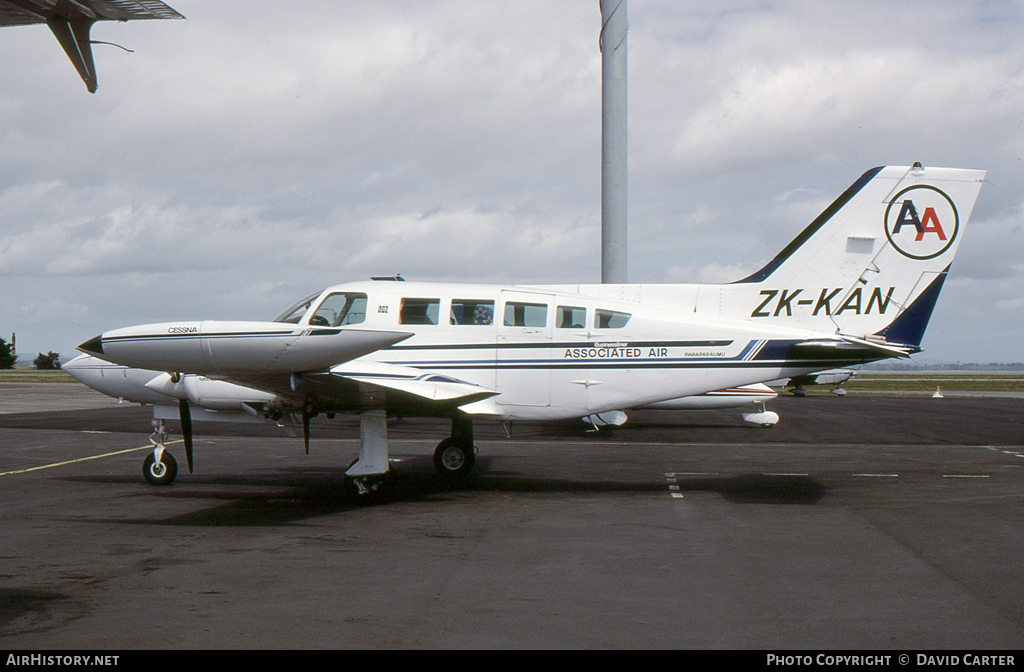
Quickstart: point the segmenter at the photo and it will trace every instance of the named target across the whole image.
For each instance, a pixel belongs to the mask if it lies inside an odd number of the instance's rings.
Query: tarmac
[[[149,448],[150,412],[71,384],[0,383],[0,650],[299,649],[624,649],[1009,650],[1024,646],[1024,446],[1021,399],[814,395],[769,402],[782,421],[769,431],[742,423],[739,410],[632,413],[625,427],[594,433],[575,423],[514,423],[510,438],[499,424],[477,423],[477,470],[459,486],[445,483],[432,468],[431,451],[449,429],[443,421],[399,419],[389,423],[393,474],[387,495],[374,502],[357,500],[343,488],[343,472],[358,453],[358,422],[354,417],[316,418],[309,457],[299,439],[268,425],[196,425],[195,474],[189,474],[178,443],[179,479],[169,487],[151,487],[142,480],[141,463]]]

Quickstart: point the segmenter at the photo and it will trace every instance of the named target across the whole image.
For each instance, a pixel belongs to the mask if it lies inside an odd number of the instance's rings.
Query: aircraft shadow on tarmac
[[[466,493],[502,492],[527,494],[594,493],[668,493],[665,483],[647,483],[539,478],[508,471],[490,471],[488,458],[479,458],[478,471],[459,483],[448,482],[437,476],[429,456],[405,459],[401,467],[393,470],[384,493],[361,498],[344,487],[344,469],[288,469],[269,476],[246,477],[192,476],[187,483],[146,490],[155,497],[175,499],[214,500],[222,502],[196,511],[164,518],[131,518],[96,522],[158,525],[207,526],[280,526],[326,515],[340,514],[357,509],[398,503],[437,502]],[[677,482],[679,493],[714,492],[733,504],[776,504],[809,505],[818,503],[827,489],[811,477],[742,474],[728,477],[679,478]],[[72,481],[122,484],[134,481],[133,477],[83,477],[69,477]],[[277,492],[267,493],[253,492],[253,486],[275,488]]]
[[[46,631],[51,630],[69,620],[83,615],[84,609],[66,595],[45,591],[14,588],[0,588],[0,636]]]
[[[987,397],[942,399],[871,396],[841,398],[826,394],[804,398],[782,397],[771,402],[771,409],[778,411],[784,420],[768,431],[745,423],[735,409],[692,411],[630,411],[627,425],[594,433],[590,425],[579,422],[512,422],[511,441],[534,440],[640,443],[659,442],[741,443],[746,444],[808,443],[829,444],[910,444],[1018,445],[1020,436],[1019,419],[1024,409],[1024,399]],[[0,414],[0,428],[81,430],[147,434],[150,425],[151,409],[133,406],[90,410]],[[436,442],[450,431],[450,421],[439,419],[394,419],[388,420],[388,437],[399,440],[432,438]],[[271,424],[205,423],[196,436],[213,436],[290,438],[286,431]],[[322,416],[311,422],[315,439],[359,440],[359,417],[340,415],[331,421]],[[474,430],[477,442],[510,440],[499,423],[478,423]],[[168,430],[176,437],[180,434],[176,421],[167,422]]]

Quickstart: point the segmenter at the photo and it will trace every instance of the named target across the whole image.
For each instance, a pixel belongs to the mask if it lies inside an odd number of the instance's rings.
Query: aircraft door
[[[548,407],[551,402],[551,349],[554,297],[548,294],[516,291],[501,291],[495,319],[497,326],[496,361],[496,389],[501,393],[494,400],[501,405]]]
[[[551,390],[552,397],[551,404],[572,411],[582,417],[588,414],[588,398],[593,382],[591,375],[589,358],[590,346],[590,333],[588,317],[594,316],[592,302],[581,297],[560,297],[554,313],[552,358],[558,360],[557,367],[552,369]]]

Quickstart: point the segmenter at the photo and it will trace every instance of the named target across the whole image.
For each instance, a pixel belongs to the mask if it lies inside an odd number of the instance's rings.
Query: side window
[[[507,302],[505,308],[503,322],[504,326],[533,327],[546,327],[547,304],[541,304]]]
[[[623,328],[628,322],[631,317],[630,314],[600,309],[596,311],[595,322],[595,327],[599,329],[616,329]]]
[[[493,325],[494,301],[489,301],[457,299],[453,299],[450,312],[450,325]]]
[[[322,301],[309,321],[310,326],[336,327],[346,325],[361,323],[365,321],[367,300],[367,295],[362,293],[335,293],[330,295]]]
[[[582,329],[586,323],[586,309],[578,307],[557,306],[556,328],[577,328]]]
[[[438,324],[440,299],[426,298],[404,298],[402,301],[399,323],[413,325],[434,325]]]

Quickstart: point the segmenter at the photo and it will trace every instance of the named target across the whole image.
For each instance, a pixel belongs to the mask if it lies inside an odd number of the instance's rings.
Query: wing
[[[499,392],[470,382],[410,367],[363,360],[353,360],[322,371],[296,373],[288,375],[243,374],[235,373],[217,377],[217,379],[277,396],[273,405],[253,404],[261,412],[281,411],[286,412],[344,412],[365,410],[370,407],[384,408],[392,416],[450,417],[458,411],[471,416],[508,416],[507,411],[491,399]]]
[[[69,21],[78,20],[92,21],[103,20],[123,21],[153,19],[181,19],[185,17],[166,4],[157,0],[78,0],[73,3],[62,0],[0,0],[0,26],[26,25],[44,23],[53,18],[59,17]]]
[[[76,0],[80,4],[86,5],[104,19],[122,21],[152,19],[181,19],[185,17],[166,4],[157,0]]]
[[[92,55],[90,33],[93,23],[103,20],[120,21],[148,19],[184,19],[182,15],[164,3],[157,0],[47,0],[0,0],[0,26],[8,26],[44,23],[48,25],[92,94],[97,89],[97,77]]]
[[[383,404],[391,413],[450,416],[458,407],[472,414],[502,414],[495,404],[482,403],[499,392],[463,380],[414,368],[378,362],[355,360],[335,366],[327,372],[303,374],[303,382],[309,386],[311,395],[326,402],[333,401],[343,407],[358,408],[366,404],[367,395],[376,395],[384,400]]]
[[[27,25],[32,24],[43,23],[47,20],[45,14],[33,12],[17,4],[12,0],[0,0],[0,26],[4,26]]]

